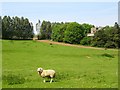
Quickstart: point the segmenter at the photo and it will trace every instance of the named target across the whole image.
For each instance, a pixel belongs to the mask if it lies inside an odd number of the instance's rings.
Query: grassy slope
[[[3,87],[8,87],[13,88],[17,87],[18,88],[22,87],[23,88],[63,88],[61,87],[68,88],[74,88],[72,87],[79,88],[87,88],[94,87],[103,88],[107,87],[107,88],[111,87],[113,88],[118,86],[117,76],[118,66],[117,61],[118,63],[118,58],[117,54],[118,52],[114,50],[98,50],[81,48],[71,47],[66,46],[54,45],[50,46],[49,44],[32,41],[3,41],[3,78],[7,75],[14,75],[23,77],[26,81],[22,84],[18,84],[8,85],[8,83],[3,80]],[[42,67],[46,69],[50,68],[55,69],[57,73],[56,77],[55,82],[51,84],[47,82],[48,83],[43,83],[42,80],[37,73],[36,70],[38,67]],[[115,56],[112,58],[103,56],[101,55],[105,53],[108,53]]]
[[[1,64],[2,60],[2,40],[0,40],[0,90],[2,87],[2,62]]]

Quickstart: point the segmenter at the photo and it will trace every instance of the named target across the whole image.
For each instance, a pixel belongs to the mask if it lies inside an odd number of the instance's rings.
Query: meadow
[[[117,88],[118,86],[118,51],[116,50],[102,50],[98,49],[82,48],[66,46],[56,45],[51,45],[48,43],[39,42],[30,40],[3,40],[2,43],[2,87],[5,88]],[[41,67],[45,69],[54,69],[56,72],[56,78],[55,78],[53,83],[48,83],[50,82],[43,83],[43,78],[42,78],[38,75],[37,70],[38,67]],[[50,79],[45,78],[48,80]]]

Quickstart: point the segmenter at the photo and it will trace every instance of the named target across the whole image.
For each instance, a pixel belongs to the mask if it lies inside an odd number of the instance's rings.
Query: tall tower
[[[40,31],[41,23],[39,19],[38,22],[36,25],[36,30],[38,36],[40,33]]]

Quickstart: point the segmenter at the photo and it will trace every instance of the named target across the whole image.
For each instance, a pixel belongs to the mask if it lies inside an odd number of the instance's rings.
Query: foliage
[[[40,34],[38,38],[41,39],[51,39],[51,35],[52,31],[51,26],[51,22],[47,21],[43,21],[40,29]]]
[[[20,18],[16,16],[17,17],[12,17],[12,18],[9,16],[4,16],[2,20],[2,38],[5,39],[31,39],[33,36],[33,26],[32,25],[27,18],[22,17]]]
[[[104,27],[100,30],[96,32],[94,37],[93,38],[92,42],[92,46],[102,47],[109,48],[119,48],[120,38],[119,39],[120,33],[120,29],[118,24],[116,22],[114,26],[115,27],[110,27],[108,26]]]
[[[85,45],[90,45],[91,43],[91,37],[84,37],[80,42],[80,44]]]
[[[64,34],[64,42],[70,43],[73,44],[79,44],[81,39],[83,38],[83,34],[82,30],[83,30],[81,25],[75,22],[73,22],[69,24],[68,25]]]
[[[83,23],[82,25],[84,36],[84,37],[88,35],[87,34],[91,32],[91,28],[94,26],[86,23]]]
[[[106,35],[104,30],[100,30],[96,32],[94,38],[93,36],[92,46],[103,47],[104,47],[105,44],[107,40]]]
[[[0,40],[2,37],[2,17],[0,15]]]
[[[54,41],[63,42],[64,37],[64,33],[66,29],[67,25],[68,24],[59,23],[61,24],[53,23],[52,30],[52,34],[51,39]]]
[[[72,44],[93,45],[92,46],[98,47],[111,48],[120,48],[120,28],[116,21],[114,25],[115,26],[106,26],[96,32],[93,38],[91,40],[88,36],[87,38],[87,33],[90,33],[90,29],[94,26],[86,23],[80,24],[76,22],[72,22],[62,23],[64,22],[58,23],[52,23],[49,21],[43,21],[41,25],[40,32],[41,33],[37,36],[39,40],[40,39],[52,39],[54,41],[60,42],[64,42]],[[2,34],[1,33],[0,38],[2,37],[4,39],[30,39],[32,38],[34,33],[33,30],[33,24],[29,22],[30,21],[26,18],[22,17],[20,18],[16,16],[11,18],[10,16],[4,16],[2,19],[0,16],[0,31]]]
[[[68,22],[64,23],[63,22],[59,23],[55,23],[57,22],[51,24],[52,33],[51,34],[51,38],[53,41],[64,42],[77,44],[81,42],[80,41],[83,37],[87,35],[88,32],[90,32],[90,30],[93,25],[87,24],[86,23],[82,24],[81,25],[75,22],[70,22],[72,23]],[[43,29],[46,29],[44,28],[48,25],[47,24],[44,20],[41,27],[43,27],[41,29],[41,33]],[[45,38],[43,39],[48,39],[45,37],[45,33],[42,33],[42,36]]]
[[[106,48],[116,48],[116,46],[117,46],[115,42],[109,41],[108,40],[104,46]]]

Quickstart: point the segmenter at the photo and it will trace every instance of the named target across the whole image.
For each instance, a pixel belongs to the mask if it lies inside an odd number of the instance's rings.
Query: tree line
[[[50,39],[54,41],[61,42],[63,42],[73,44],[79,44],[92,46],[96,47],[113,48],[119,48],[120,46],[120,28],[116,21],[114,26],[106,26],[102,28],[98,31],[95,33],[93,37],[88,37],[87,34],[90,33],[91,29],[94,25],[86,24],[87,23],[81,24],[80,24],[76,22],[70,22],[62,23],[64,22],[59,23],[53,22],[55,23],[52,23],[48,21],[43,21],[41,27],[40,32],[41,32],[38,37],[40,38],[38,39]]]
[[[64,22],[58,23],[56,22],[52,23],[48,22],[50,21],[43,21],[41,27],[39,37],[39,39],[52,39],[54,41],[60,42],[64,42],[74,44],[79,44],[82,38],[86,36],[88,32],[89,33],[91,29],[91,27],[94,25],[87,24],[83,23],[85,24],[80,24],[76,22],[70,22],[62,23]]]
[[[80,24],[76,22],[68,22],[62,23],[64,22],[58,23],[60,22],[54,22],[46,21],[44,20],[41,25],[40,30],[40,32],[38,36],[38,39],[47,39],[59,42],[63,42],[73,44],[78,44],[92,46],[96,47],[113,48],[119,48],[120,46],[120,26],[115,22],[114,26],[106,26],[102,28],[98,31],[95,33],[93,37],[88,37],[87,34],[90,33],[91,29],[94,25],[89,24],[85,23],[84,24]],[[0,16],[0,21],[2,24],[1,28],[0,26],[0,31],[2,26],[2,35],[0,35],[1,38],[2,36],[2,39],[32,39],[34,35],[33,28],[33,24],[29,22],[30,21],[26,18],[22,17],[20,18],[16,16],[16,17],[4,16],[2,19]]]
[[[33,36],[33,27],[32,23],[30,23],[28,19],[23,17],[20,18],[16,16],[11,18],[10,16],[4,16],[2,19],[1,17],[2,21],[2,39],[31,39]]]
[[[117,23],[116,21],[113,27],[111,26],[106,26],[102,28],[102,29],[95,33],[95,37],[94,35],[92,42],[91,43],[92,46],[102,47],[107,48],[120,48],[120,27]]]

